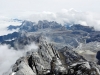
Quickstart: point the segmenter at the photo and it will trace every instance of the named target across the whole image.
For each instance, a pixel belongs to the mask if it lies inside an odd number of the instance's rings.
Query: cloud
[[[11,67],[20,56],[22,56],[22,52],[20,51],[16,51],[12,48],[10,49],[8,45],[0,45],[0,49],[1,47],[0,52],[0,75],[1,75],[9,70]]]
[[[73,9],[66,10],[68,9],[63,9],[59,12],[51,12],[47,11],[39,12],[28,11],[22,12],[16,16],[19,16],[17,17],[18,19],[27,20],[35,22],[38,22],[40,20],[57,21],[59,24],[60,22],[63,26],[64,23],[73,24],[81,24],[87,26],[91,26],[95,28],[96,30],[100,30],[100,16],[99,18],[100,14],[100,13],[90,12],[84,12],[78,11],[72,8]],[[11,19],[7,17],[3,16],[0,16],[0,27],[1,25],[0,30],[0,35],[11,33],[11,31],[7,31],[6,27],[9,25],[21,25],[21,23],[17,22],[15,22]]]
[[[57,22],[62,24],[66,23],[71,24],[81,24],[87,26],[91,26],[95,28],[96,30],[100,30],[100,16],[99,18],[100,14],[99,13],[87,12],[81,12],[73,9],[67,10],[68,9],[63,9],[62,11],[54,13],[55,12],[49,12],[45,11],[41,12],[26,12],[21,16],[18,18],[25,20],[25,19],[30,21],[37,22],[39,21],[37,20],[44,20],[53,21],[57,21]],[[26,15],[28,16],[25,16]]]
[[[9,34],[10,33],[15,32],[16,31],[17,33],[18,29],[10,31],[11,30],[7,30],[7,27],[10,25],[21,25],[21,23],[16,21],[14,21],[14,20],[4,16],[0,16],[0,36]]]
[[[6,29],[8,28],[0,28],[0,36],[9,34],[14,32],[18,32],[18,29],[10,30],[12,31],[8,30]]]
[[[34,42],[32,43],[27,45],[23,48],[27,51],[27,50],[30,51],[35,51],[36,52],[38,48],[38,47]]]
[[[36,51],[38,47],[33,43],[31,44],[26,46],[25,49],[21,50],[14,50],[14,49],[9,47],[9,46],[5,44],[6,45],[0,45],[0,75],[4,74],[2,73],[7,73],[7,74],[8,75],[8,74],[10,71],[9,71],[18,58],[21,58],[19,57],[24,56],[27,51],[33,50],[34,51],[35,50]]]

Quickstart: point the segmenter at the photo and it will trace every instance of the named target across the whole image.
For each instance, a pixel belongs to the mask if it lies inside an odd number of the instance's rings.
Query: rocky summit
[[[96,65],[96,63],[88,61],[83,57],[78,54],[77,53],[66,46],[63,48],[59,49],[53,44],[49,42],[49,43],[45,40],[41,40],[43,41],[39,41],[38,46],[38,50],[32,50],[27,52],[26,55],[18,59],[15,64],[14,64],[12,68],[12,73],[11,71],[10,75],[100,75],[100,69],[98,65]]]

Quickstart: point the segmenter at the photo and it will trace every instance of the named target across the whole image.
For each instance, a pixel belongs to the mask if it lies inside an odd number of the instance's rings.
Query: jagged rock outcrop
[[[64,57],[63,61],[68,65],[68,70],[67,68],[68,72],[67,74],[70,75],[100,75],[100,70],[99,72],[100,68],[95,64],[97,63],[90,62],[88,61],[83,57],[74,51],[69,49],[68,47],[63,47],[65,48],[60,49],[60,55]]]
[[[39,48],[37,52],[28,52],[25,58],[21,58],[18,60],[17,61],[15,64],[15,66],[13,68],[13,72],[17,72],[16,73],[15,75],[18,75],[20,71],[21,72],[21,74],[23,70],[21,71],[20,68],[23,67],[23,69],[27,69],[26,68],[25,66],[30,67],[31,68],[31,72],[32,71],[36,74],[41,74],[46,73],[44,72],[49,70],[50,72],[50,63],[52,59],[52,57],[53,57],[57,54],[59,54],[55,52],[57,51],[52,49],[54,48],[51,44],[47,44],[45,41],[45,43],[40,41]],[[21,65],[21,63],[26,64],[26,65]],[[29,75],[31,75],[30,72]],[[34,69],[35,67],[35,71]],[[23,73],[24,74],[26,72]],[[27,61],[24,61],[25,60]],[[24,70],[25,71],[27,70]]]
[[[97,65],[95,63],[89,62],[83,62],[79,63],[75,63],[71,65],[70,66],[68,71],[68,75],[100,75],[100,70],[99,70]]]
[[[77,62],[83,62],[87,60],[85,59],[77,53],[75,51],[71,50],[66,46],[65,47],[59,50],[59,52],[61,55],[62,56],[65,58],[65,62],[69,65],[70,65]]]
[[[12,69],[12,71],[13,71],[11,75],[36,75],[33,71],[29,66],[27,58],[23,57],[19,59],[18,59],[14,65]]]
[[[100,75],[99,67],[94,63],[92,62],[90,62],[85,59],[72,50],[71,50],[67,47],[62,48],[58,50],[57,49],[53,44],[48,43],[45,41],[39,41],[38,47],[39,45],[39,47],[37,51],[32,50],[32,51],[26,53],[26,56],[19,58],[14,65],[12,69],[12,71],[11,75],[54,75],[52,74],[59,75]]]

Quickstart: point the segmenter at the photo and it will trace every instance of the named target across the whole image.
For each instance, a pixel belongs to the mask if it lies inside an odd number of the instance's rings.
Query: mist
[[[68,9],[70,10],[64,9],[63,9],[59,12],[50,12],[46,11],[40,12],[24,12],[22,16],[18,17],[19,19],[32,21],[35,22],[39,22],[37,21],[42,20],[55,21],[63,25],[67,23],[68,24],[81,24],[85,26],[88,26],[93,27],[97,30],[100,30],[100,16],[99,18],[100,14],[99,13],[91,12],[84,12],[78,11],[74,9]]]
[[[14,21],[14,20],[9,17],[3,16],[0,15],[0,36],[10,34],[8,33],[18,32],[18,29],[9,30],[6,28],[10,25],[15,25],[13,26],[20,25],[21,25],[21,22]]]
[[[66,10],[68,9],[62,9],[61,11],[57,12],[51,12],[47,11],[39,12],[28,11],[22,12],[19,14],[16,15],[19,17],[13,17],[13,18],[16,18],[20,20],[26,20],[34,22],[36,22],[36,23],[40,20],[42,20],[55,21],[63,25],[67,23],[68,24],[72,24],[70,25],[75,24],[80,24],[86,26],[94,27],[96,31],[97,30],[100,30],[100,13],[85,11],[87,12],[78,11],[72,8],[73,9]],[[8,31],[6,27],[10,25],[21,25],[21,23],[19,22],[14,22],[13,19],[11,19],[12,17],[7,17],[5,15],[3,16],[4,15],[0,16],[0,35],[11,33],[15,31],[19,31],[17,30]]]
[[[9,47],[11,46],[4,44],[5,45],[0,45],[0,75],[8,73],[6,74],[8,75],[10,72],[10,70],[16,61],[18,59],[23,56],[25,56],[25,55],[27,51],[32,51],[30,50],[36,51],[38,48],[38,46],[33,43],[31,43],[31,44],[26,46],[25,49],[19,50],[15,50],[12,48]]]

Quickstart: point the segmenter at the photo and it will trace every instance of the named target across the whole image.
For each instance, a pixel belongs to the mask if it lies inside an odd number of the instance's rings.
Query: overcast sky
[[[55,21],[62,24],[62,23],[66,23],[64,22],[71,24],[71,23],[74,24],[79,24],[91,26],[98,30],[100,30],[100,8],[99,10],[100,6],[100,0],[0,0],[0,21],[1,27],[7,26],[2,24],[7,21],[4,21],[5,19],[8,20],[10,18],[17,18],[23,20],[29,20],[35,22],[39,21],[37,20],[42,20]],[[9,25],[8,23],[5,24]],[[3,23],[2,21],[3,20]]]
[[[0,14],[13,15],[17,15],[21,13],[22,14],[24,12],[32,11],[33,12],[41,12],[45,11],[54,12],[58,12],[62,10],[63,9],[69,9],[74,8],[76,10],[84,12],[87,11],[94,12],[98,12],[98,13],[100,12],[99,7],[100,9],[100,0],[0,0]]]

